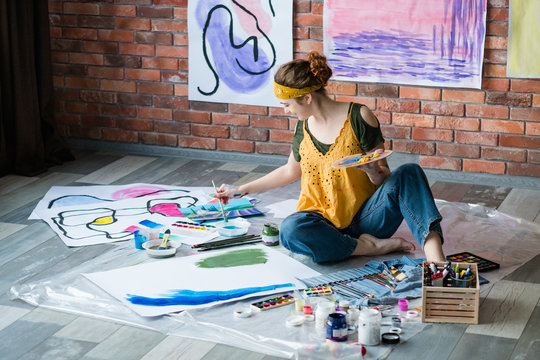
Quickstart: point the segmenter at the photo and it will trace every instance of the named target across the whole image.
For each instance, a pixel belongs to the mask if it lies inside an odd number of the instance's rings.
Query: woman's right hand
[[[227,204],[228,203],[230,199],[239,198],[240,198],[247,194],[241,192],[239,187],[233,185],[223,184],[217,189],[217,193],[214,194],[214,198],[216,198],[220,200],[223,204]]]

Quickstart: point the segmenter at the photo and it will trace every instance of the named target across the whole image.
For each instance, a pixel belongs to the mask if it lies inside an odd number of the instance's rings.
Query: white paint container
[[[365,309],[360,311],[358,321],[358,343],[365,345],[379,345],[381,337],[380,328],[381,330],[381,319],[382,317],[378,309]]]

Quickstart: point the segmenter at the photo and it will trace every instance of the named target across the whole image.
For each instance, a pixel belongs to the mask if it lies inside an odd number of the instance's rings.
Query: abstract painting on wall
[[[446,87],[480,88],[481,84],[485,34],[486,30],[486,0],[365,0],[359,1],[337,0],[325,0],[324,5],[324,50],[336,80],[374,82]]]
[[[540,77],[540,23],[539,19],[540,15],[540,1],[536,0],[520,0],[510,2],[507,66],[507,73],[508,77],[536,78]]]
[[[268,106],[280,106],[273,94],[273,76],[279,66],[292,59],[292,0],[205,0],[205,1],[188,1],[189,69],[188,100]]]

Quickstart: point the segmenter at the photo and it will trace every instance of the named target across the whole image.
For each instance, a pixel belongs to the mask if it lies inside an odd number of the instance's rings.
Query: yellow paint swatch
[[[111,216],[108,216],[104,217],[98,218],[92,223],[97,224],[109,224],[113,222],[113,218]]]
[[[507,64],[507,75],[511,77],[518,77],[527,78],[540,77],[540,22],[538,18],[540,14],[540,0],[512,0],[510,6],[510,13]]]

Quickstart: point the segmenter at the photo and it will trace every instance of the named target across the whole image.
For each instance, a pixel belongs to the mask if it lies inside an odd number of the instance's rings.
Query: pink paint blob
[[[167,189],[158,186],[150,185],[135,185],[137,186],[130,187],[125,189],[119,190],[115,192],[111,195],[113,199],[117,200],[128,199],[140,196],[154,193],[158,191],[162,191]]]
[[[271,15],[268,10],[263,9],[262,2],[259,0],[239,0],[238,3],[252,13],[257,18],[259,27],[265,34],[268,34],[272,28],[272,22]],[[256,27],[255,18],[237,6],[233,6],[234,11],[239,22],[244,31],[250,36],[254,35],[261,39],[262,35]]]
[[[160,204],[150,208],[151,213],[157,213],[168,216],[183,216],[185,215],[181,212],[180,212],[177,204]]]

